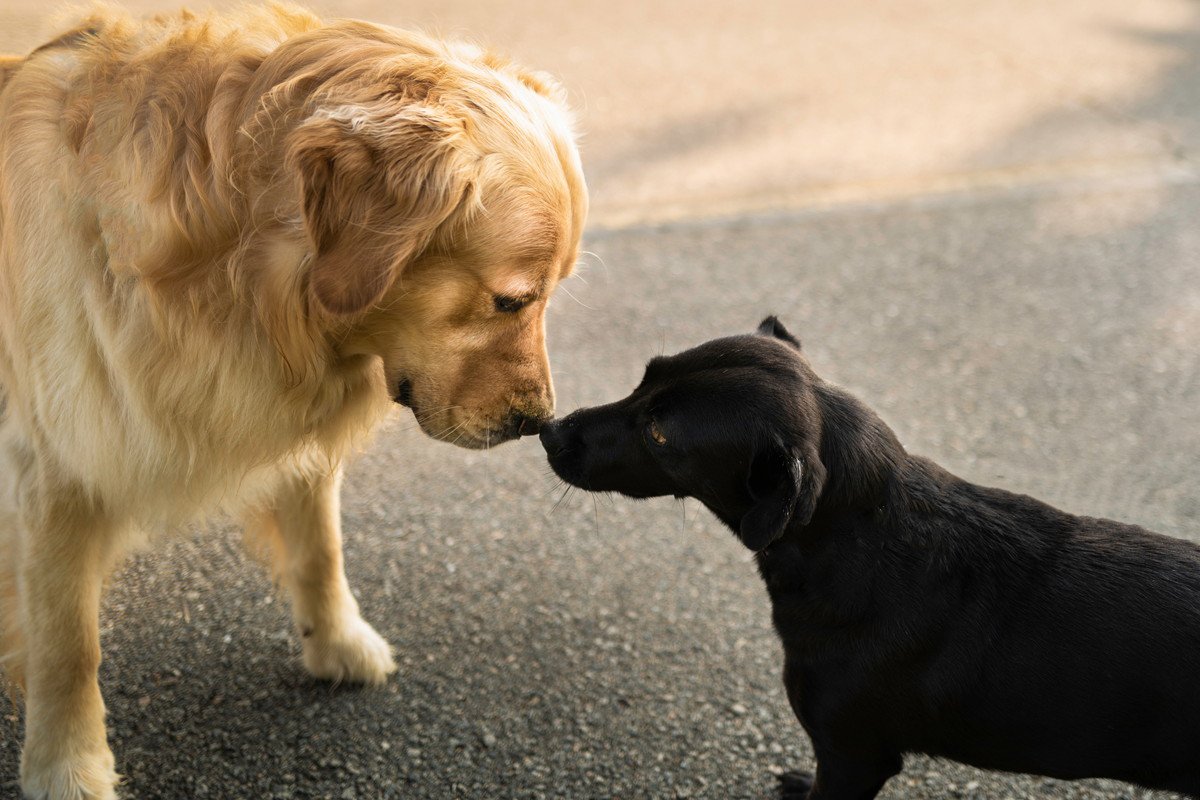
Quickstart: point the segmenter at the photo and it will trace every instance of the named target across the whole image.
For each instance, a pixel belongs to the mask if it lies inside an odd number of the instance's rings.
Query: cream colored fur
[[[26,726],[20,785],[28,797],[53,800],[114,797],[116,778],[97,678],[100,655],[98,611],[103,578],[135,539],[224,510],[242,516],[253,539],[268,544],[278,578],[292,599],[307,668],[317,677],[378,684],[394,669],[390,648],[360,616],[342,567],[338,496],[341,463],[380,419],[404,384],[423,430],[463,446],[484,447],[512,436],[512,414],[543,419],[554,405],[542,328],[546,301],[576,259],[587,198],[566,111],[554,83],[473,48],[362,22],[324,22],[296,8],[276,6],[217,16],[175,15],[140,21],[114,9],[99,9],[26,57],[0,57],[0,591],[0,645],[5,671],[25,690]],[[523,308],[502,310],[495,298],[520,298]]]

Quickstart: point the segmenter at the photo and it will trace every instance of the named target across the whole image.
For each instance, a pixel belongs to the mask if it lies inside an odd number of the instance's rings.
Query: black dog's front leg
[[[779,775],[781,800],[873,800],[887,781],[902,770],[902,760],[899,756],[874,758],[846,757],[829,753],[818,752],[818,765],[815,779],[806,773],[790,772]]]

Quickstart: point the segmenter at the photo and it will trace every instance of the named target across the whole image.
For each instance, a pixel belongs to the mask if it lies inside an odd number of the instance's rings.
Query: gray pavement
[[[818,371],[854,390],[894,426],[906,446],[973,480],[1028,492],[1073,511],[1134,521],[1165,533],[1200,540],[1200,188],[1194,152],[1200,145],[1200,7],[1193,2],[927,3],[760,3],[695,8],[685,2],[568,4],[451,0],[402,8],[341,4],[340,13],[468,32],[560,74],[581,100],[587,166],[598,203],[586,259],[550,308],[550,344],[562,409],[626,394],[648,357],[751,326],[773,311],[801,336]],[[383,690],[336,689],[304,675],[284,604],[226,527],[191,532],[133,560],[115,576],[105,604],[102,681],[127,798],[771,798],[773,769],[813,766],[810,747],[784,700],[765,594],[747,553],[696,503],[562,496],[532,440],[477,454],[426,440],[400,411],[349,473],[344,500],[348,571],[366,616],[400,651],[401,671]],[[911,758],[884,798],[1140,798],[1154,795],[1110,782],[1063,783]],[[3,0],[0,48],[22,49],[39,8],[31,0]],[[0,795],[15,794],[17,715],[1,705],[14,727],[0,725]]]

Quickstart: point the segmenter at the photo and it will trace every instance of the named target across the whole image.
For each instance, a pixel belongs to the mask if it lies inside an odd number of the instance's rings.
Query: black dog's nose
[[[550,420],[541,426],[539,439],[548,456],[552,458],[561,455],[566,449],[566,443],[563,434],[561,420]]]

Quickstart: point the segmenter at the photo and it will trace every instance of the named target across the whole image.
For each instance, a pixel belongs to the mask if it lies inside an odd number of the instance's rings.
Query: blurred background
[[[549,338],[561,410],[624,396],[650,356],[753,327],[767,312],[781,315],[824,376],[852,388],[896,429],[905,445],[971,480],[1027,492],[1074,512],[1118,518],[1200,541],[1200,5],[1192,0],[921,0],[814,2],[363,2],[315,3],[315,9],[471,39],[560,77],[577,108],[593,209],[581,267],[554,297]],[[305,676],[283,603],[225,526],[187,533],[117,573],[105,606],[103,682],[119,769],[130,778],[126,798],[772,798],[774,770],[813,767],[810,746],[785,701],[765,594],[750,557],[698,504],[561,495],[533,440],[474,454],[422,439],[409,416],[398,413],[348,475],[344,497],[348,571],[366,615],[399,650],[401,671],[382,691],[328,687]],[[1122,785],[999,775],[914,757],[883,798],[1143,798],[1151,794]],[[46,38],[46,3],[0,0],[0,51],[25,52]],[[0,794],[15,794],[20,714],[7,704],[0,730]]]

